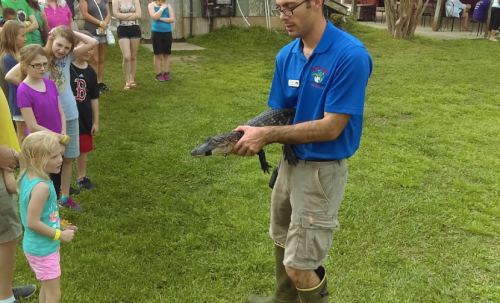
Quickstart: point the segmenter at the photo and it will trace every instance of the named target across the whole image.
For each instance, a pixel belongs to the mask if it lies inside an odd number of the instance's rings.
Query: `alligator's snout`
[[[226,133],[211,137],[207,138],[207,140],[202,145],[191,151],[191,156],[200,156],[221,155],[225,155],[229,154],[232,150],[237,141],[241,138],[242,134],[241,132],[232,132]]]
[[[204,156],[208,156],[212,155],[212,148],[206,143],[205,143],[199,147],[192,150],[191,153],[192,156],[197,156],[199,157]]]

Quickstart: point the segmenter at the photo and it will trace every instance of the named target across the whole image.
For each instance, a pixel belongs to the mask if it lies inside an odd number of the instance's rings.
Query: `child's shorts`
[[[22,115],[14,115],[13,117],[12,115],[12,120],[18,122],[23,122],[25,121]]]
[[[73,119],[75,120],[66,121],[66,133],[70,138],[70,140],[66,147],[63,157],[69,159],[73,159],[78,157],[80,153],[79,150],[80,150],[79,145],[79,123],[78,119]]]
[[[93,136],[90,134],[80,134],[80,138],[79,136],[80,142],[80,154],[85,153],[87,153],[93,150]]]
[[[42,257],[38,256],[34,256],[27,253],[25,255],[38,280],[43,281],[51,280],[57,278],[61,276],[60,261],[60,255],[59,250],[49,255]]]
[[[173,39],[172,32],[156,32],[152,31],[151,36],[152,34],[152,38],[153,52],[155,55],[164,54],[171,54],[172,40]]]

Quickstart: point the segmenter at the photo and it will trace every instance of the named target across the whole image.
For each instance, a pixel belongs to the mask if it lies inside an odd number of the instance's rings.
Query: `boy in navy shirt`
[[[76,100],[79,113],[80,155],[76,160],[76,165],[78,174],[77,183],[80,187],[87,189],[96,188],[96,185],[86,176],[87,162],[87,154],[93,150],[93,137],[99,130],[99,110],[98,105],[99,89],[97,79],[97,75],[94,69],[88,63],[92,56],[94,50],[92,49],[80,57],[76,57],[74,62],[71,65],[71,87]],[[80,32],[91,37],[93,36],[87,31],[81,30]]]

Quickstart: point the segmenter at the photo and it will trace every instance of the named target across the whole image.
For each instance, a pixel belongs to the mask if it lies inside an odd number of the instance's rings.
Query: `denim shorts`
[[[79,119],[75,119],[70,121],[66,121],[66,134],[70,137],[70,141],[66,147],[65,152],[63,156],[64,158],[71,159],[77,158],[80,154],[79,139]]]
[[[280,164],[278,175],[271,197],[271,220],[270,235],[273,240],[285,248],[284,265],[301,270],[316,270],[326,259],[329,251],[332,246],[334,231],[339,229],[339,223],[337,215],[343,198],[347,180],[347,166],[346,159],[323,162],[315,162],[300,160],[296,166],[289,165],[282,157]]]
[[[14,115],[13,117],[12,115],[12,120],[18,122],[23,122],[25,121],[22,115]]]
[[[92,36],[96,39],[98,44],[100,44],[109,43],[107,42],[107,38],[104,34],[104,36],[94,36],[96,35]]]

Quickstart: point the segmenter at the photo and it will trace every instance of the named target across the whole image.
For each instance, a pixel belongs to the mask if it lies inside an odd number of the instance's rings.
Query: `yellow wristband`
[[[60,229],[56,229],[56,233],[53,239],[54,241],[58,241],[60,237],[61,231]]]
[[[62,135],[64,136],[63,139],[59,142],[62,144],[64,144],[65,143],[67,139],[67,135],[66,134]]]
[[[102,27],[103,22],[101,21],[99,25],[100,26]]]

